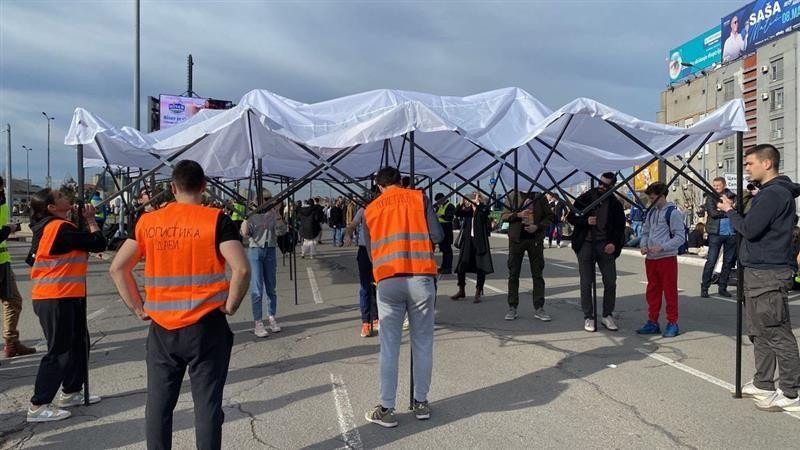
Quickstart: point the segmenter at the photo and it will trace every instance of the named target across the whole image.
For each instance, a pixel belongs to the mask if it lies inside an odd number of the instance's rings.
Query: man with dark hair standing
[[[707,213],[706,228],[708,235],[708,252],[702,275],[701,288],[701,297],[709,298],[709,288],[715,265],[722,249],[723,263],[719,278],[719,295],[723,297],[732,297],[727,290],[727,286],[731,270],[736,259],[736,236],[729,219],[723,211],[718,208],[718,197],[707,195],[704,207]],[[726,180],[722,177],[717,177],[712,182],[714,190],[720,197],[724,196],[733,200],[736,195],[726,188]]]
[[[514,211],[505,208],[502,214],[502,220],[509,222],[508,238],[509,242],[508,266],[509,270],[508,289],[508,299],[509,309],[504,320],[515,320],[518,316],[517,310],[519,303],[519,276],[526,251],[529,259],[533,283],[533,290],[534,318],[547,322],[553,320],[544,310],[545,299],[544,260],[543,243],[545,235],[545,230],[554,222],[554,215],[548,204],[544,195],[540,193],[531,193],[529,197],[524,199],[520,192],[514,192],[509,197]]]
[[[437,215],[438,221],[444,233],[444,239],[439,243],[439,247],[442,254],[442,263],[439,269],[439,274],[448,274],[452,273],[453,252],[452,250],[453,238],[453,222],[455,215],[455,207],[443,193],[437,193],[435,196],[435,203],[437,207]]]
[[[382,193],[365,208],[365,243],[372,261],[374,278],[377,283],[377,299],[380,327],[380,375],[381,403],[366,413],[366,420],[385,427],[395,427],[398,423],[394,413],[397,387],[399,350],[401,344],[403,320],[407,313],[410,322],[411,344],[413,351],[414,402],[413,408],[416,419],[423,420],[431,418],[427,397],[431,381],[433,358],[434,311],[437,268],[433,253],[434,245],[443,239],[443,233],[434,210],[422,191],[401,186],[400,172],[391,166],[378,171],[375,181]]]
[[[595,264],[600,268],[603,281],[603,309],[601,322],[606,329],[613,331],[619,330],[613,319],[616,297],[616,259],[620,254],[625,242],[625,231],[626,223],[624,209],[621,203],[613,194],[601,202],[586,215],[578,216],[571,212],[568,216],[568,221],[575,227],[572,236],[572,247],[578,257],[582,308],[584,315],[584,329],[589,332],[595,332],[595,315],[591,284],[595,281]],[[601,175],[599,186],[579,196],[574,203],[575,210],[581,211],[597,200],[610,189],[614,187],[616,177],[615,173],[608,172]]]
[[[223,420],[222,399],[234,337],[224,316],[235,313],[248,289],[250,277],[250,266],[242,246],[239,231],[230,219],[218,209],[201,206],[206,183],[202,167],[196,161],[184,160],[176,164],[173,171],[171,186],[176,202],[141,217],[135,231],[135,240],[129,238],[119,250],[110,268],[111,276],[125,304],[142,320],[152,320],[147,341],[147,399],[145,415],[147,447],[153,449],[170,449],[172,444],[172,418],[187,367],[190,376],[195,412],[196,448],[221,449]],[[144,278],[146,301],[142,301],[132,270],[143,257],[145,261]],[[226,262],[231,267],[232,279],[226,279]]]
[[[723,195],[718,207],[725,212],[735,230],[741,234],[740,261],[744,268],[744,289],[746,313],[749,324],[748,334],[753,345],[756,371],[753,379],[742,388],[742,395],[762,399],[756,405],[758,409],[768,411],[800,411],[798,392],[800,388],[800,359],[797,342],[792,330],[788,305],[788,291],[792,286],[793,271],[792,234],[796,213],[795,199],[800,195],[800,186],[785,176],[779,175],[780,154],[773,145],[761,144],[746,150],[744,166],[752,182],[761,185],[758,194],[752,198],[750,210],[744,218],[734,209],[732,199]],[[779,368],[779,389],[774,388],[775,367]]]
[[[670,338],[679,335],[678,318],[678,266],[677,257],[680,247],[686,243],[684,216],[673,203],[667,201],[668,187],[664,183],[656,182],[647,187],[645,193],[649,198],[651,205],[644,224],[640,244],[640,252],[646,257],[645,262],[647,281],[646,298],[648,306],[648,321],[636,332],[640,334],[660,334],[659,317],[662,303],[666,302],[667,325],[662,336]]]

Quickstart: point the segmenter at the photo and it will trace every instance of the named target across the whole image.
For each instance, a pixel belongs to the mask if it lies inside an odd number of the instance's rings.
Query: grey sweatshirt
[[[652,247],[657,245],[662,247],[663,251],[656,253],[647,252],[646,259],[660,259],[668,257],[677,256],[679,247],[685,243],[685,236],[684,215],[676,208],[671,214],[670,221],[667,225],[666,216],[667,208],[675,205],[669,201],[663,208],[652,207],[647,214],[643,225],[640,248],[645,248]],[[672,233],[672,237],[670,237],[670,229]]]

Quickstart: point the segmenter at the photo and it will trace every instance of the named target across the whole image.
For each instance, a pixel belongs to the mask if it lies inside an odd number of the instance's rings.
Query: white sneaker
[[[536,309],[533,317],[537,319],[545,322],[549,322],[552,320],[551,316],[546,313],[543,307],[538,309]]]
[[[26,420],[30,423],[49,422],[64,420],[71,416],[71,412],[61,409],[56,408],[51,404],[47,405],[42,405],[37,408],[33,409],[29,407]]]
[[[410,328],[410,323],[408,318],[405,318],[404,322],[402,327],[403,331],[408,331]]]
[[[269,323],[270,331],[274,333],[277,333],[281,331],[281,327],[278,324],[274,316],[269,316],[268,321],[269,319]]]
[[[764,411],[777,412],[787,411],[792,412],[800,411],[800,396],[793,399],[787,398],[783,393],[781,389],[777,389],[772,395],[756,403],[756,407],[760,410]]]
[[[255,335],[260,338],[265,338],[269,336],[269,332],[266,329],[264,325],[263,321],[255,321],[254,332]]]
[[[585,331],[590,332],[595,332],[596,330],[594,322],[594,319],[590,318],[586,318],[584,327]]]
[[[755,386],[752,380],[742,386],[742,397],[754,398],[760,400],[762,400],[773,395],[776,392],[773,390],[767,390],[761,389]]]
[[[83,405],[84,403],[84,399],[83,390],[72,394],[67,394],[61,391],[55,400],[54,405],[60,408],[65,408]],[[100,403],[101,397],[90,394],[89,401],[90,404]]]
[[[610,331],[618,331],[618,328],[612,316],[605,316],[607,317],[602,317],[601,322],[604,327]]]

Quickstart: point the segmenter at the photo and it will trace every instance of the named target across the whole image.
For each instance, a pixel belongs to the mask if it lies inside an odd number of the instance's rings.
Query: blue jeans
[[[433,358],[434,318],[434,306],[436,295],[436,285],[433,276],[408,276],[384,279],[377,284],[377,300],[380,325],[380,377],[381,405],[385,408],[395,408],[398,377],[398,363],[404,317],[407,312],[410,324],[410,337],[413,354],[414,399],[421,402],[426,401],[431,381]]]
[[[251,265],[251,299],[253,315],[255,321],[263,320],[262,303],[262,293],[265,293],[269,299],[269,316],[275,316],[277,304],[276,287],[276,275],[277,263],[275,247],[271,247],[259,248],[248,248],[248,258]]]
[[[338,246],[343,246],[344,232],[344,228],[336,227],[337,228],[333,228],[333,245]]]
[[[632,221],[631,223],[633,232],[636,237],[641,237],[641,234],[643,226],[643,222],[637,221]]]
[[[708,239],[708,252],[702,275],[701,288],[708,289],[711,282],[712,275],[721,250],[723,253],[723,263],[718,283],[721,291],[727,289],[728,282],[732,268],[736,260],[736,236],[732,235],[722,236],[724,235],[709,234]]]
[[[359,246],[357,257],[360,284],[359,295],[362,323],[369,323],[378,317],[378,312],[374,296],[372,295],[373,267],[365,246]]]

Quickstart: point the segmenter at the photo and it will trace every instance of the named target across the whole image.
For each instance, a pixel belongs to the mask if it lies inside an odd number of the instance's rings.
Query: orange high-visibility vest
[[[86,283],[88,252],[75,250],[65,254],[51,255],[53,245],[59,229],[62,224],[72,227],[77,228],[74,224],[66,220],[60,219],[54,219],[47,223],[43,230],[35,256],[34,264],[31,269],[32,295],[32,300],[42,300],[66,298],[86,297]]]
[[[437,275],[437,265],[434,258],[432,241],[430,239],[422,191],[394,187],[385,191],[368,205],[365,211],[365,220],[369,231],[374,279],[378,282],[384,279],[399,275]]]
[[[216,249],[216,226],[221,210],[203,206],[178,203],[172,203],[164,208],[142,215],[136,228],[136,240],[145,259],[144,281],[146,298],[144,310],[152,320],[165,329],[172,330],[192,325],[208,313],[224,304],[228,295],[229,284],[225,274],[225,262]]]

